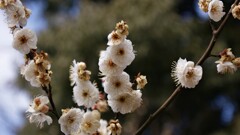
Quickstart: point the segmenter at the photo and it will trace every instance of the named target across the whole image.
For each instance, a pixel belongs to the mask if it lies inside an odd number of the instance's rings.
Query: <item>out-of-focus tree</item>
[[[211,34],[211,29],[207,22],[193,16],[186,19],[183,14],[179,14],[179,3],[172,0],[120,0],[105,0],[103,3],[98,0],[83,0],[79,2],[79,14],[76,16],[71,16],[60,14],[66,4],[71,9],[74,0],[70,1],[46,1],[47,8],[46,13],[48,20],[50,23],[48,30],[42,32],[39,38],[38,47],[48,52],[52,65],[53,75],[52,79],[53,93],[53,97],[60,114],[60,109],[75,106],[72,100],[72,90],[69,79],[69,68],[73,59],[86,62],[88,69],[92,71],[92,77],[98,84],[99,89],[102,89],[98,74],[98,63],[99,53],[102,49],[106,48],[107,36],[115,26],[115,23],[121,20],[127,21],[129,26],[130,32],[129,38],[133,42],[136,53],[136,58],[132,64],[127,68],[127,72],[131,75],[131,80],[139,72],[147,76],[149,82],[143,92],[143,106],[134,113],[124,116],[120,116],[120,121],[123,125],[124,134],[132,134],[136,129],[170,94],[175,87],[170,75],[172,61],[176,61],[180,57],[195,61],[199,58],[208,44]],[[189,90],[187,89],[182,92],[171,106],[156,120],[152,124],[145,132],[146,135],[156,135],[160,134],[165,135],[218,135],[230,133],[236,134],[240,134],[236,127],[240,123],[238,106],[239,100],[239,73],[232,75],[221,75],[217,74],[215,62],[217,58],[211,58],[203,65],[204,69],[204,76],[197,88]],[[239,24],[230,20],[219,39],[214,51],[216,54],[227,47],[231,47],[236,55],[240,55],[238,46]],[[52,135],[61,134],[58,124],[53,122],[53,125],[40,129],[28,124],[19,134]],[[234,114],[229,114],[229,121],[224,121],[224,117],[228,115],[223,111],[228,105],[232,105],[232,110]],[[103,114],[103,118],[109,119],[114,116],[110,113]],[[54,14],[57,10],[58,14]]]

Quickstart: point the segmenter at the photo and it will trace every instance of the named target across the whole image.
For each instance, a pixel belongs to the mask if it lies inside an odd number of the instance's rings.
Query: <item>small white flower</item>
[[[228,61],[226,62],[221,62],[217,61],[215,62],[219,64],[217,64],[217,69],[218,73],[224,74],[227,73],[234,73],[237,69],[237,68],[233,63]]]
[[[117,46],[109,46],[107,49],[107,51],[109,51],[110,58],[111,58],[113,62],[120,66],[124,67],[130,65],[133,60],[134,60],[135,56],[134,51],[133,53],[133,49],[132,42],[130,40],[126,40],[126,38],[122,43]]]
[[[21,68],[21,73],[25,78],[28,82],[29,81],[32,86],[36,87],[40,87],[41,85],[42,84],[38,81],[37,77],[39,73],[38,73],[36,68],[37,68],[33,60],[29,61],[29,63]]]
[[[96,102],[99,98],[99,92],[97,88],[89,81],[85,81],[87,82],[83,82],[78,85],[76,85],[73,89],[73,97],[74,101],[79,105],[77,106],[84,106],[88,108],[91,108]]]
[[[59,123],[61,127],[61,131],[66,135],[73,134],[78,132],[80,127],[80,124],[83,118],[84,112],[78,108],[71,108],[73,109],[69,109],[63,110],[63,113],[61,117],[59,118],[58,123]]]
[[[104,83],[104,91],[108,94],[112,95],[116,95],[124,92],[128,92],[132,90],[131,88],[132,84],[131,84],[129,75],[125,72],[122,72],[122,73],[116,76],[106,76]]]
[[[40,112],[37,112],[35,113],[28,114],[29,119],[30,123],[37,123],[37,127],[38,125],[41,129],[42,128],[45,121],[46,121],[49,126],[52,122],[52,118],[49,116],[45,114]]]
[[[34,99],[33,101],[26,112],[27,113],[27,117],[29,118],[30,123],[38,123],[36,124],[42,128],[43,126],[43,124],[46,120],[49,126],[52,122],[52,121],[51,117],[48,116],[44,113],[47,113],[49,109],[50,108],[46,105],[49,103],[48,97],[44,96],[39,96],[35,98]]]
[[[210,18],[216,22],[220,21],[221,19],[225,14],[225,12],[223,12],[223,2],[219,0],[213,0],[209,3],[208,10],[208,14]]]
[[[85,133],[92,134],[96,132],[97,132],[97,131],[100,126],[100,119],[97,115],[97,118],[96,115],[92,112],[89,111],[85,113],[83,117],[83,119],[80,126],[81,127],[81,131]]]
[[[126,37],[125,35],[122,35],[114,31],[112,31],[108,36],[108,41],[107,45],[112,46],[118,45],[122,43]]]
[[[100,70],[102,75],[116,75],[122,73],[123,71],[126,67],[122,67],[113,62],[112,58],[110,57],[108,52],[107,51],[103,51],[100,53],[99,64],[98,62],[99,67],[99,71]]]
[[[29,53],[31,49],[37,49],[37,37],[35,33],[36,32],[34,32],[29,29],[24,28],[24,29],[19,30],[14,33],[13,46],[14,48],[24,54],[28,54]]]
[[[113,112],[121,112],[119,113],[124,114],[133,112],[136,108],[140,106],[139,104],[141,104],[141,99],[139,99],[139,96],[142,96],[138,93],[128,92],[123,92],[125,93],[121,93],[117,95],[108,95],[108,103],[111,108],[112,108]],[[136,96],[138,97],[135,97]],[[138,102],[140,103],[137,103]],[[135,106],[136,105],[138,106]]]
[[[172,76],[174,80],[177,84],[177,85],[181,84],[182,87],[190,88],[194,88],[198,83],[201,80],[202,76],[202,67],[198,65],[196,66],[194,66],[194,62],[190,61],[188,61],[185,59],[183,59],[179,58],[179,59],[176,64],[177,65],[174,65],[171,76]]]
[[[5,11],[7,16],[7,22],[9,27],[13,27],[17,25],[18,24],[20,20],[25,18],[25,14],[24,7],[21,2],[22,1],[18,0],[17,1],[13,3],[12,1],[10,4],[8,4]]]
[[[133,106],[132,104],[133,109],[132,107],[132,113],[134,111],[142,105],[142,92],[139,90],[133,90],[132,92],[132,96],[133,98],[132,102]]]

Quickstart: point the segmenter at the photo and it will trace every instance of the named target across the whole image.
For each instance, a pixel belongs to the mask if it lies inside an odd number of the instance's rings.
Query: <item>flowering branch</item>
[[[196,65],[202,65],[206,60],[208,58],[211,56],[212,49],[213,49],[218,37],[223,29],[226,23],[226,22],[231,14],[232,10],[239,1],[240,0],[235,0],[235,1],[225,17],[218,28],[215,30],[210,20],[211,29],[212,27],[212,37],[207,48],[201,57],[198,61]],[[136,132],[135,135],[141,135],[143,131],[147,128],[156,117],[160,115],[160,113],[166,109],[170,104],[177,96],[183,89],[181,85],[174,90],[174,91],[160,107],[152,114],[150,114],[150,115],[146,121],[141,126]]]

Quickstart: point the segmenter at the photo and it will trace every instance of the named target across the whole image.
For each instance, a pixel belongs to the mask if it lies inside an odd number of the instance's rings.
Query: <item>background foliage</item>
[[[99,52],[107,47],[107,35],[115,28],[115,23],[121,20],[127,21],[130,29],[128,38],[133,42],[136,53],[136,58],[132,64],[126,70],[131,76],[132,81],[139,71],[147,77],[149,82],[143,92],[144,105],[134,113],[124,116],[120,116],[120,120],[123,125],[124,134],[132,134],[139,126],[173,91],[175,87],[170,75],[172,61],[176,61],[180,57],[195,61],[196,62],[207,46],[211,36],[211,29],[207,20],[199,17],[196,7],[196,1],[178,0],[101,0],[74,0],[64,1],[50,0],[44,2],[46,6],[44,13],[48,22],[48,29],[44,30],[39,36],[38,47],[48,52],[51,60],[53,73],[52,81],[54,99],[60,114],[61,109],[76,106],[72,100],[72,91],[69,80],[69,68],[73,59],[86,62],[88,69],[92,71],[92,80],[98,82],[99,89],[103,90],[98,76],[98,64]],[[221,75],[217,74],[215,62],[217,58],[211,58],[203,65],[204,71],[203,78],[197,88],[184,90],[163,114],[157,119],[152,124],[143,134],[148,135],[219,135],[240,134],[239,128],[240,124],[239,101],[240,97],[239,86],[239,72],[232,75]],[[239,40],[238,35],[240,35],[239,26],[239,22],[231,18],[220,37],[214,50],[216,54],[227,47],[231,47],[236,55],[240,56]],[[19,134],[51,135],[62,134],[56,122],[52,125],[39,129],[33,125],[27,124],[25,128],[21,130]],[[113,117],[112,112],[103,114],[103,118],[108,119]],[[24,87],[28,87],[27,81],[20,81]],[[41,91],[31,90],[31,92],[35,94]],[[232,1],[224,1],[224,3],[230,4]],[[224,9],[228,9],[230,5],[226,5]],[[26,3],[31,1],[25,0]],[[29,87],[29,90],[34,88]]]

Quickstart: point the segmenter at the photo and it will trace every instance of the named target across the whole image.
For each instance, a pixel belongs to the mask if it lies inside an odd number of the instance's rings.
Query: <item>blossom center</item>
[[[21,44],[25,44],[28,40],[26,37],[26,35],[25,37],[24,35],[20,37],[19,40],[21,43]]]
[[[113,60],[109,60],[108,63],[109,67],[115,67],[117,65],[111,61]]]
[[[88,97],[89,93],[87,92],[83,92],[82,95],[84,97]]]
[[[189,69],[186,75],[187,78],[191,78],[194,74],[194,72],[193,68],[189,68]]]
[[[118,51],[118,55],[124,55],[124,53],[125,53],[123,48],[122,48]]]
[[[118,88],[121,86],[121,82],[117,81],[116,83],[115,81],[115,87]]]
[[[119,100],[122,104],[123,103],[125,102],[125,97],[120,97]]]
[[[72,124],[75,120],[73,116],[69,116],[68,120],[66,121],[70,124]]]

